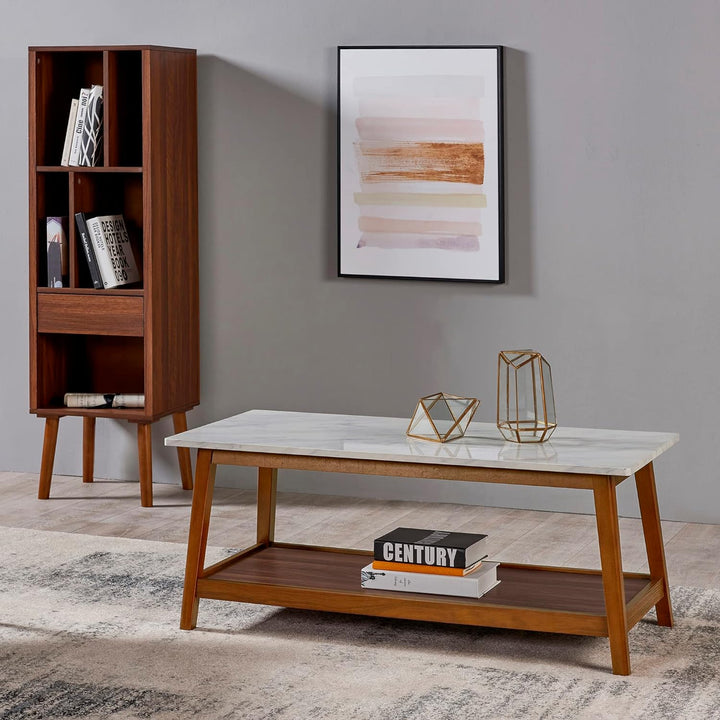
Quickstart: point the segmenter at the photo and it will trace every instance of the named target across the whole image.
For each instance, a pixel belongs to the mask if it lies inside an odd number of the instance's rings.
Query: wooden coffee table
[[[464,438],[444,445],[406,438],[407,419],[254,410],[166,438],[166,445],[199,449],[189,531],[187,559],[180,627],[189,630],[195,627],[200,597],[375,616],[608,637],[614,674],[630,674],[628,632],[654,605],[659,625],[672,626],[673,621],[652,461],[679,440],[677,434],[567,428],[560,427],[548,442],[538,445],[518,445],[504,442],[493,424],[473,422]],[[286,469],[585,489],[593,491],[602,571],[504,563],[498,568],[500,584],[480,599],[360,589],[360,572],[372,552],[274,542],[277,475],[278,469]],[[257,543],[211,567],[204,567],[216,465],[254,466],[258,468]],[[650,573],[623,573],[615,486],[634,473],[636,483]]]

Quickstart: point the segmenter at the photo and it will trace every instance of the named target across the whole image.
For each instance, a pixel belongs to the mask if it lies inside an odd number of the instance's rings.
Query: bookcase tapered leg
[[[138,423],[138,448],[141,506],[150,508],[153,504],[152,473],[152,454],[151,425],[148,423]]]
[[[47,417],[45,421],[45,429],[41,463],[38,493],[38,499],[48,499],[49,497],[59,425],[59,417]]]
[[[258,472],[257,515],[257,543],[271,544],[274,539],[276,504],[277,476],[277,469],[260,467]]]
[[[93,482],[94,476],[94,461],[95,439],[95,431],[96,421],[95,417],[83,417],[83,482],[88,483]]]
[[[664,596],[656,605],[657,620],[659,625],[673,627],[673,618],[666,564],[653,466],[652,462],[635,473],[636,484],[643,530],[651,578],[655,580],[662,580],[664,591]]]
[[[190,448],[178,447],[177,451],[181,477],[182,487],[186,490],[193,490],[191,454],[190,456]],[[174,432],[177,434],[187,431],[187,421],[185,412],[172,414],[173,420]]]
[[[593,487],[600,553],[605,604],[613,674],[630,675],[630,663],[624,585],[615,484],[612,477],[599,476]]]
[[[190,630],[196,627],[198,608],[197,584],[204,567],[215,477],[216,465],[212,463],[212,450],[199,449],[196,464],[196,474],[188,537],[188,544],[180,626],[184,630]]]

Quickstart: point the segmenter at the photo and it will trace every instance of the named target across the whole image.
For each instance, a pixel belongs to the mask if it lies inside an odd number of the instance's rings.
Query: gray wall
[[[2,354],[0,381],[0,469],[38,471],[43,423],[27,413],[27,182],[26,49],[28,45],[147,43],[196,47],[199,53],[202,405],[188,416],[192,426],[255,407],[408,417],[419,395],[439,390],[481,397],[479,419],[493,421],[497,350],[517,346],[541,349],[552,363],[561,424],[680,432],[682,442],[656,463],[663,517],[720,523],[717,428],[720,283],[720,234],[716,217],[720,176],[718,68],[720,5],[716,0],[492,1],[484,0],[296,0],[173,2],[158,0],[20,2],[3,0],[0,33],[3,141],[0,145],[0,214],[5,272],[0,286]],[[506,46],[507,282],[505,286],[335,278],[335,49],[338,44],[501,44]],[[586,511],[591,508],[587,494],[544,490],[290,474],[280,487],[314,491]],[[98,423],[97,476],[137,478],[134,425]],[[69,474],[81,473],[79,419],[62,422],[55,470]],[[155,479],[176,483],[174,455],[160,441],[172,429],[168,421],[156,425]],[[622,514],[638,512],[631,482],[619,494]],[[219,476],[221,483],[250,483],[250,475],[228,469]]]

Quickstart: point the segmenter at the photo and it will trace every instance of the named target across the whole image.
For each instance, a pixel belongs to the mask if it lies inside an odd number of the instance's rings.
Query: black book
[[[374,559],[378,561],[455,568],[465,568],[477,562],[485,556],[485,545],[486,535],[480,534],[408,528],[397,528],[374,541]]]
[[[78,212],[75,217],[79,238],[85,254],[94,288],[103,288],[103,284],[92,243],[90,239],[86,222],[86,218],[84,213]]]

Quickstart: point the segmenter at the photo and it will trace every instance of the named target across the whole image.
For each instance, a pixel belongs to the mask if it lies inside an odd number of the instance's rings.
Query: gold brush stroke
[[[353,197],[357,205],[400,206],[450,207],[487,208],[487,196],[482,193],[453,194],[431,193],[378,193],[356,192]]]
[[[484,143],[444,143],[402,142],[391,146],[370,142],[358,142],[356,146],[359,156],[361,177],[364,182],[423,181],[438,181],[468,183],[480,185],[484,182]]]

